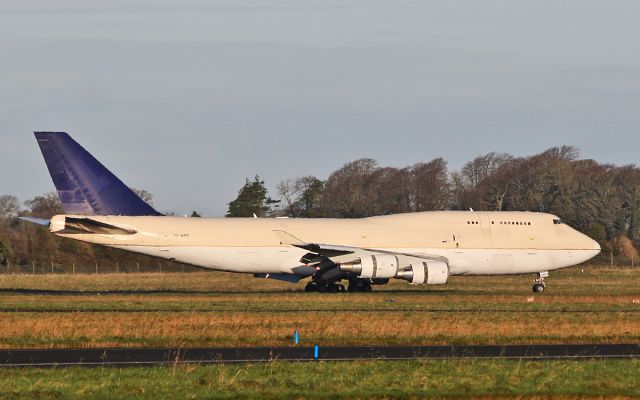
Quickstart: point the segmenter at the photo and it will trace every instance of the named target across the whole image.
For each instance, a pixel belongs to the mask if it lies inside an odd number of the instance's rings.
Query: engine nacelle
[[[359,261],[340,265],[340,271],[356,274],[361,278],[370,279],[380,279],[397,278],[406,280],[412,284],[431,285],[446,284],[449,276],[449,267],[447,263],[439,260],[427,260],[423,262],[417,262],[401,267],[397,256],[389,254],[378,254],[360,258]]]
[[[397,276],[398,278],[406,280],[415,285],[427,285],[425,284],[433,285],[446,284],[449,276],[449,267],[444,261],[430,260],[424,262],[411,264],[408,268],[400,272]]]
[[[373,255],[360,258],[359,262],[344,264],[340,265],[340,270],[357,274],[362,278],[369,278],[373,279],[378,278],[393,278],[397,276],[399,268],[399,262],[397,256],[386,254],[382,254],[378,255]]]

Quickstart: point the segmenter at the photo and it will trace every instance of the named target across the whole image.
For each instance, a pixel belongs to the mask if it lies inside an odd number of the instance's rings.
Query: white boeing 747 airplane
[[[556,216],[544,213],[451,211],[423,212],[355,219],[198,218],[163,216],[141,199],[65,132],[36,132],[35,134],[66,214],[54,216],[51,220],[25,219],[48,226],[51,232],[62,237],[139,253],[209,269],[251,274],[260,277],[296,282],[304,278],[311,278],[305,289],[309,291],[334,292],[346,290],[339,282],[346,279],[349,291],[371,291],[371,285],[388,283],[393,277],[418,285],[445,284],[450,275],[481,275],[538,274],[532,291],[543,292],[548,271],[576,265],[592,258],[601,251],[598,243],[565,224]]]

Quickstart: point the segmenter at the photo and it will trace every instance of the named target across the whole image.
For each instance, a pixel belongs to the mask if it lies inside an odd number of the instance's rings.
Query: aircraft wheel
[[[364,286],[361,281],[352,281],[348,286],[348,291],[352,293],[364,292]]]
[[[332,283],[327,285],[327,292],[332,293],[336,293],[340,292],[340,290],[339,286],[342,286],[334,283]]]
[[[318,292],[318,285],[314,282],[309,282],[305,287],[305,292]]]
[[[362,279],[357,279],[359,280],[354,280],[349,284],[348,289],[349,292],[371,292],[372,288],[370,283]]]
[[[543,284],[537,283],[533,285],[532,291],[535,293],[541,293],[545,290],[545,286]]]
[[[345,286],[341,284],[337,284],[338,292],[342,292],[341,293],[346,291]]]

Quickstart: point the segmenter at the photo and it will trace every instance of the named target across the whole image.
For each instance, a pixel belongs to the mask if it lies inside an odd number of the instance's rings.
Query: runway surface
[[[238,348],[160,348],[78,349],[12,350],[0,350],[0,367],[94,366],[98,365],[121,366],[228,363],[286,361],[312,361],[317,360],[326,361],[445,359],[481,358],[541,360],[569,359],[574,360],[593,359],[640,358],[640,344],[615,344],[613,345],[510,345],[408,346],[373,346],[317,347],[270,347]]]
[[[42,313],[46,314],[55,313],[65,314],[70,313],[189,313],[197,312],[202,313],[269,313],[278,314],[301,313],[325,313],[346,312],[369,313],[400,313],[404,312],[419,313],[478,313],[482,312],[501,313],[576,313],[582,314],[603,313],[640,313],[640,308],[625,309],[627,308],[593,309],[594,310],[565,308],[557,309],[493,309],[463,308],[349,308],[332,309],[328,308],[296,309],[237,309],[215,308],[147,308],[143,309],[109,308],[28,308],[16,307],[12,308],[0,308],[0,313]]]

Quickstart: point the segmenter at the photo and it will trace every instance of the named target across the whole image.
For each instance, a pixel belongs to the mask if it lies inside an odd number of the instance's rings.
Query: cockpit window
[[[553,222],[556,225],[566,224],[565,223],[563,220],[559,219],[554,219]]]

